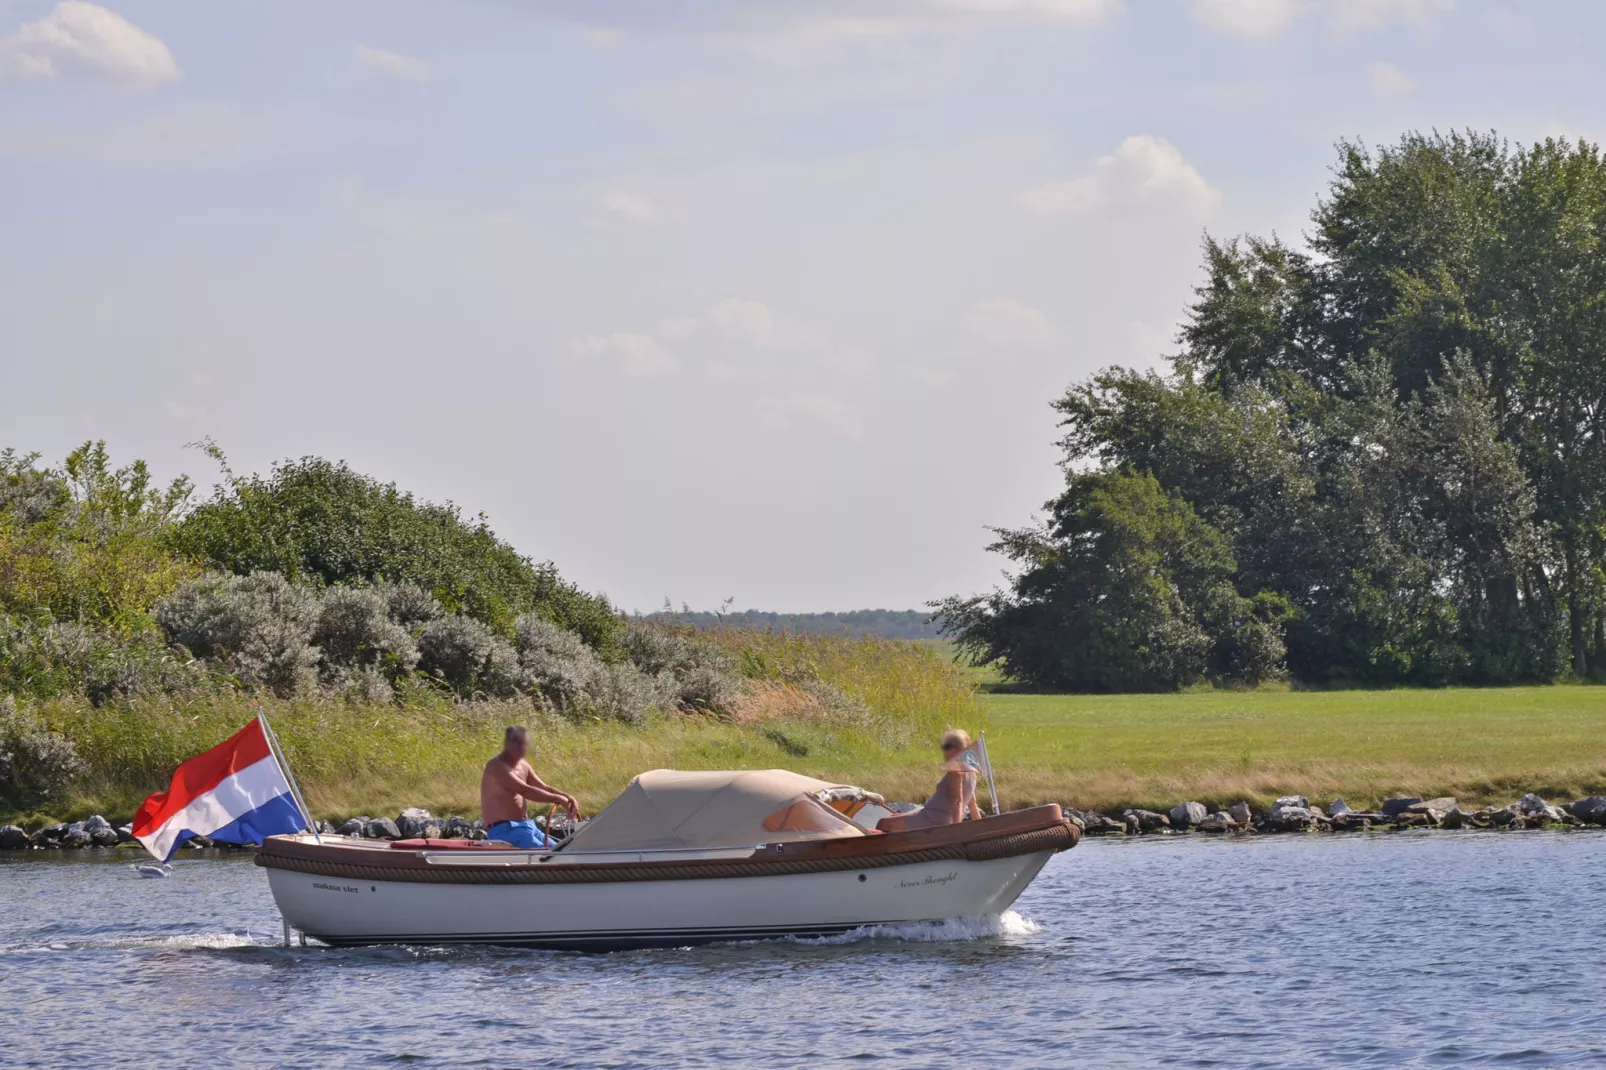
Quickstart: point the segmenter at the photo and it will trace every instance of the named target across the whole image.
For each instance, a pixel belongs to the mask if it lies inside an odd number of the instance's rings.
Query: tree
[[[1204,241],[1204,273],[1168,374],[1107,369],[1058,399],[1068,478],[1145,473],[1229,541],[1236,597],[1276,599],[1283,607],[1288,670],[1299,680],[1374,684],[1527,681],[1606,672],[1606,232],[1606,162],[1596,147],[1554,139],[1514,151],[1494,133],[1409,134],[1382,149],[1342,143],[1332,183],[1314,211],[1306,251],[1257,237]],[[953,626],[972,654],[989,658],[988,629],[1032,601],[1020,585],[968,603],[971,614]],[[1025,567],[1039,547],[1016,532],[997,547]],[[1035,625],[1053,631],[1075,615],[1063,609]],[[1018,647],[1056,643],[1046,635],[1010,640]],[[1134,621],[1153,608],[1133,602]]]
[[[1186,501],[1163,490],[1153,475],[1115,472],[1071,476],[1065,492],[1048,506],[1054,518],[1044,527],[1000,532],[994,549],[1022,566],[1009,591],[971,599],[952,598],[938,605],[964,651],[980,662],[1003,660],[1012,676],[1041,688],[1099,691],[1164,690],[1191,684],[1211,674],[1252,681],[1274,673],[1283,656],[1276,634],[1277,603],[1269,599],[1259,605],[1238,596],[1228,579],[1235,566],[1227,537],[1200,518]]]

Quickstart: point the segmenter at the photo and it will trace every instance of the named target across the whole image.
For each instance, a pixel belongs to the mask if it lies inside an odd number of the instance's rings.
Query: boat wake
[[[258,935],[247,932],[215,932],[159,937],[155,936],[100,939],[59,939],[37,944],[0,947],[0,954],[37,954],[116,950],[192,950],[225,951],[247,948],[275,947],[278,942],[264,935]]]
[[[942,921],[868,926],[834,936],[815,938],[786,938],[792,941],[814,945],[842,945],[865,941],[884,940],[933,943],[960,942],[993,938],[1025,936],[1039,932],[1041,928],[1037,923],[1013,911],[1007,911],[1000,915],[949,918]]]

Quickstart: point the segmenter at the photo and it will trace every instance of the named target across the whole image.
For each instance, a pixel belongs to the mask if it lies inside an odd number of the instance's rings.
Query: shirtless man
[[[507,842],[521,848],[540,849],[551,846],[551,840],[527,818],[526,800],[560,804],[574,821],[579,819],[579,809],[574,797],[550,787],[539,778],[525,759],[529,741],[529,729],[523,725],[511,725],[505,731],[503,751],[486,763],[481,784],[482,818],[489,839]]]

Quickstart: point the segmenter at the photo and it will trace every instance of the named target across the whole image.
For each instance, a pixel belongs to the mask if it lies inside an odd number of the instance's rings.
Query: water
[[[0,858],[0,1066],[460,1066],[989,1065],[1062,1067],[1606,1066],[1606,832],[1414,834],[1209,840],[1202,837],[1089,842],[1055,859],[1005,919],[869,932],[819,943],[761,943],[600,955],[492,949],[278,947],[279,923],[262,873],[246,859],[183,858],[169,880],[143,880],[126,868],[129,859],[34,855]]]

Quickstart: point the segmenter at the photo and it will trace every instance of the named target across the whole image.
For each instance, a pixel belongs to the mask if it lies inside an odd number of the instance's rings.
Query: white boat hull
[[[787,936],[818,937],[868,926],[942,920],[950,917],[998,915],[1009,908],[1055,852],[1044,851],[988,860],[946,860],[826,872],[709,879],[644,880],[609,883],[474,884],[345,879],[275,868],[267,870],[272,892],[286,923],[307,936],[333,945],[481,943],[594,950],[628,947],[666,946]]]

